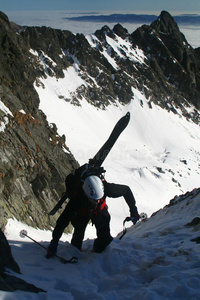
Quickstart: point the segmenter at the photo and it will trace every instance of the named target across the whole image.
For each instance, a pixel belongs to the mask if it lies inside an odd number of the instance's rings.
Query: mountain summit
[[[170,14],[164,11],[160,15],[158,19],[149,26],[143,26],[137,30],[132,35],[133,41],[143,50],[148,57],[150,66],[153,72],[159,81],[158,92],[161,92],[161,98],[167,89],[170,96],[171,95],[170,103],[174,101],[181,106],[184,102],[184,98],[187,99],[190,103],[194,104],[196,108],[199,108],[199,86],[200,82],[199,71],[199,58],[200,60],[199,52],[191,47],[187,42],[184,36],[180,31],[176,23]]]

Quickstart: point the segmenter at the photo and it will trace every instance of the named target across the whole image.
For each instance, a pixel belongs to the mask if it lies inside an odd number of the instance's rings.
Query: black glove
[[[139,215],[136,207],[133,207],[135,208],[130,211],[130,216],[133,223],[135,225],[140,218],[140,215]]]

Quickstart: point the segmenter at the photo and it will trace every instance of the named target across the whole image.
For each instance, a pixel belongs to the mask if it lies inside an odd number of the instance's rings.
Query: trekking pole
[[[26,230],[21,230],[19,235],[20,235],[21,238],[27,237],[28,238],[38,245],[46,250],[48,249],[40,243],[35,240],[29,236]],[[53,255],[58,258],[63,264],[70,263],[76,263],[78,262],[78,258],[76,257],[72,257],[71,259],[67,260],[65,258],[61,257],[56,254]]]
[[[28,235],[26,230],[21,230],[20,233],[20,237],[22,238],[27,237],[33,241],[33,242],[37,244],[43,248],[47,250],[47,248],[35,240],[29,236]]]

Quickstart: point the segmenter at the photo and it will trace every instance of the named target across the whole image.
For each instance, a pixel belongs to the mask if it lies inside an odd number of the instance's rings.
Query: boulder
[[[13,257],[11,250],[11,248],[4,234],[0,228],[0,258],[1,256],[0,265],[0,290],[4,291],[8,291],[12,292],[16,290],[21,290],[29,292],[40,293],[38,292],[43,292],[45,291],[31,284],[26,282],[18,277],[9,275],[9,269],[13,270],[15,272],[20,274],[20,270],[19,266]]]

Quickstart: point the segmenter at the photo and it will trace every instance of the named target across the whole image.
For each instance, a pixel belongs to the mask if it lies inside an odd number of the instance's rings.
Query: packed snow
[[[171,299],[177,299],[198,300],[200,296],[200,257],[199,244],[192,240],[199,238],[200,223],[195,226],[184,226],[200,215],[200,189],[197,189],[185,196],[176,198],[174,206],[166,207],[150,218],[145,221],[141,221],[127,230],[126,235],[120,240],[118,235],[102,254],[91,253],[93,240],[87,236],[83,244],[84,252],[80,252],[69,243],[71,235],[63,235],[58,251],[59,255],[67,259],[75,255],[78,259],[77,264],[63,264],[56,258],[48,259],[44,258],[45,250],[27,238],[21,239],[18,232],[22,229],[26,229],[30,237],[40,240],[43,246],[47,246],[52,233],[33,229],[14,220],[9,220],[6,230],[6,234],[12,249],[13,255],[20,266],[22,274],[17,276],[24,280],[37,286],[45,291],[37,294],[19,291],[13,293],[0,291],[0,300],[51,300],[55,299],[64,300],[94,299],[109,300],[140,299],[144,300]],[[16,275],[11,270],[11,274]]]
[[[3,120],[0,123],[0,132],[2,131],[4,132],[6,128],[6,126],[9,122],[8,117],[8,115],[13,116],[12,112],[9,110],[1,100],[1,97],[0,100],[0,110],[6,114],[3,116]]]

